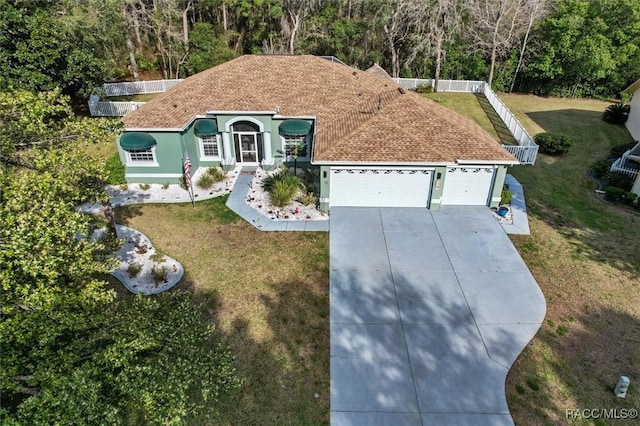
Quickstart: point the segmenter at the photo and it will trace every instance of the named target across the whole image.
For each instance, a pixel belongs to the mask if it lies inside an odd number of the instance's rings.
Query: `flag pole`
[[[190,173],[191,166],[191,162],[188,155],[186,148],[183,152],[183,165],[184,179],[187,186],[187,190],[190,196],[192,203],[193,208],[195,209],[195,200],[192,181]]]

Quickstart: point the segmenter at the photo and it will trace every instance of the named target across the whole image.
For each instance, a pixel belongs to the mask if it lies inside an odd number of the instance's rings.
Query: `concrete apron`
[[[505,396],[505,380],[509,367],[540,327],[546,310],[546,304],[540,288],[503,230],[486,207],[447,206],[434,213],[424,209],[398,208],[332,208],[330,234],[331,424],[336,425],[513,425]]]

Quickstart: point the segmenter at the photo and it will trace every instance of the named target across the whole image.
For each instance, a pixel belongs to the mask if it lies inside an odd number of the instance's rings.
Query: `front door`
[[[236,161],[240,163],[258,163],[257,142],[257,138],[255,133],[236,133]]]

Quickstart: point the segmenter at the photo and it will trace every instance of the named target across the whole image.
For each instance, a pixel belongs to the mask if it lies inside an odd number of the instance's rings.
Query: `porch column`
[[[265,163],[270,164],[272,163],[271,142],[271,133],[268,131],[263,132],[264,158]]]
[[[222,134],[223,147],[223,151],[224,155],[223,156],[225,160],[225,163],[229,164],[232,157],[231,156],[230,139],[230,135],[228,131],[223,131]]]

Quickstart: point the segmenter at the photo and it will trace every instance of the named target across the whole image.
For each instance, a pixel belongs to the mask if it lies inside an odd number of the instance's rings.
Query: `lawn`
[[[637,424],[638,419],[594,420],[567,418],[566,410],[640,408],[640,389],[637,385],[640,375],[640,313],[640,215],[605,203],[594,196],[595,184],[586,177],[592,161],[605,157],[613,146],[628,143],[631,139],[625,129],[604,123],[599,117],[609,103],[592,100],[542,98],[534,96],[500,94],[501,98],[532,135],[544,131],[566,134],[576,140],[568,155],[560,157],[539,155],[535,166],[516,166],[509,171],[523,184],[531,228],[531,236],[511,236],[513,241],[544,292],[548,308],[545,324],[511,369],[507,381],[507,398],[515,423],[521,425],[593,424]],[[472,95],[454,94],[463,107],[456,110],[477,120],[477,99]],[[617,399],[612,392],[619,375],[629,375],[632,383],[627,399]],[[479,117],[484,128],[491,124],[487,117]],[[441,94],[444,105],[449,94]],[[467,104],[459,101],[466,96]]]
[[[240,219],[224,205],[225,197],[195,203],[195,208],[188,204],[139,205],[118,209],[118,222],[137,229],[146,234],[158,250],[177,259],[185,267],[185,277],[177,287],[192,291],[219,333],[235,354],[238,373],[244,380],[243,387],[224,410],[220,424],[328,424],[329,412],[328,233],[262,232]],[[196,418],[191,424],[199,424]]]

